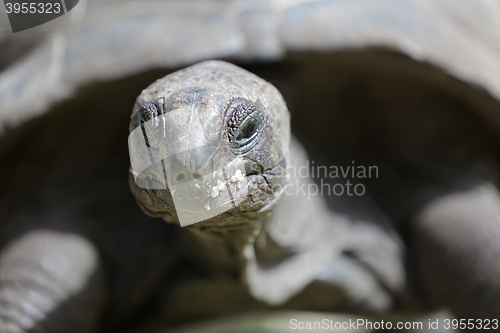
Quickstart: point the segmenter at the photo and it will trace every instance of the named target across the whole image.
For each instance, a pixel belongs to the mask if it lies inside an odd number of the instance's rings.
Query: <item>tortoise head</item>
[[[141,93],[135,104],[130,127],[129,146],[131,161],[130,180],[131,188],[140,206],[149,215],[163,218],[168,221],[179,219],[181,226],[203,221],[204,225],[239,224],[256,220],[258,216],[272,208],[282,195],[288,180],[287,170],[289,154],[290,128],[288,111],[281,95],[271,84],[236,66],[222,61],[207,61],[176,72],[156,81]]]

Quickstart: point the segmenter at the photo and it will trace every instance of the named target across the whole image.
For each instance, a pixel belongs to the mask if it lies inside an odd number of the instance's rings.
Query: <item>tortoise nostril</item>
[[[201,174],[197,173],[194,173],[192,174],[195,179],[201,178],[202,177]]]
[[[185,177],[184,173],[181,173],[177,175],[176,180],[178,181],[182,181]]]

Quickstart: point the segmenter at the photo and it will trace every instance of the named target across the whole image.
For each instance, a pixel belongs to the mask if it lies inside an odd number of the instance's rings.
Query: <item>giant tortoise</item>
[[[500,7],[493,1],[318,1],[192,1],[152,2],[80,1],[67,25],[53,27],[54,32],[31,48],[22,46],[3,56],[0,78],[1,187],[0,332],[147,332],[230,313],[277,309],[345,312],[366,315],[416,315],[446,307],[473,329],[497,328],[500,315],[500,223],[498,131],[500,124],[500,34]],[[133,135],[149,153],[165,145],[166,135],[146,135],[148,130],[167,128],[182,150],[136,173],[133,166],[140,157]],[[181,208],[176,201],[186,183],[200,185],[187,199],[197,201]],[[5,38],[13,45],[30,36],[29,31]],[[200,220],[189,220],[191,211],[205,216]],[[229,193],[243,193],[238,200]]]

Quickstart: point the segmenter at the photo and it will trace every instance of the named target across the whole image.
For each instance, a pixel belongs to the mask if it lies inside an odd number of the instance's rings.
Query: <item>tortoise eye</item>
[[[238,133],[234,142],[241,146],[245,145],[249,141],[256,135],[260,128],[260,116],[256,111],[247,117],[239,127],[237,133]]]
[[[243,135],[248,138],[252,136],[257,130],[258,125],[259,125],[257,120],[253,119],[255,120],[250,121],[247,125],[243,130]]]
[[[236,153],[244,153],[251,149],[257,142],[261,131],[262,121],[261,113],[251,101],[243,98],[234,98],[231,102],[227,110],[227,122],[229,139],[232,150]]]
[[[262,119],[260,114],[258,111],[254,111],[244,118],[238,127],[237,127],[233,136],[230,136],[230,145],[233,152],[239,154],[243,154],[247,152],[256,145],[259,140],[262,124]]]
[[[138,116],[138,124],[141,128],[147,148],[157,147],[158,143],[152,138],[148,138],[146,131],[144,127],[144,123],[145,123],[160,116],[160,115],[164,113],[163,108],[162,100],[160,99],[152,102],[148,102],[143,104],[138,111],[137,118]]]

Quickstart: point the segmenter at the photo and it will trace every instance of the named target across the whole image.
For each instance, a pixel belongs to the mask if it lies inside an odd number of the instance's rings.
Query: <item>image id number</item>
[[[53,13],[57,14],[61,12],[61,3],[44,3],[38,2],[40,3],[31,2],[33,3],[5,3],[7,14],[16,13],[14,14],[22,13],[26,14],[27,13],[36,14],[34,13],[45,14],[53,14]]]
[[[444,321],[444,328],[447,329],[455,329],[453,330],[459,329],[463,330],[468,329],[482,329],[487,330],[491,329],[495,330],[499,328],[499,323],[498,319],[483,319],[485,320],[479,319],[467,319],[469,320],[463,319],[458,320],[456,319],[451,320],[446,318]]]

